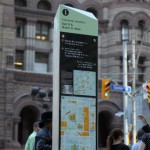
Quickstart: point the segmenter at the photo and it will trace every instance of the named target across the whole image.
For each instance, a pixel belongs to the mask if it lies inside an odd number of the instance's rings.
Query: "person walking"
[[[146,116],[140,115],[138,115],[138,119],[140,119],[144,124],[144,126],[142,128],[146,133],[142,136],[141,141],[139,145],[139,149],[137,150],[150,150],[150,127],[145,117]]]
[[[150,133],[146,133],[142,136],[141,141],[139,145],[139,149],[137,150],[150,150]]]
[[[143,129],[145,133],[150,133],[150,126],[147,121],[147,120],[144,115],[141,115],[141,114],[136,117],[143,122],[144,126],[141,128]]]
[[[137,133],[137,139],[138,141],[134,144],[132,145],[131,150],[138,150],[140,142],[141,142],[141,139],[142,137],[145,133],[142,128],[140,128]]]
[[[108,136],[107,141],[107,150],[129,150],[129,147],[123,143],[122,144],[123,136],[124,135],[122,130],[119,128],[115,128],[110,132],[112,133]]]
[[[39,122],[35,122],[33,125],[33,131],[29,136],[26,142],[25,146],[25,150],[33,150],[35,142],[35,138],[37,134],[37,133],[40,129],[39,126]]]
[[[41,114],[41,121],[39,122],[39,126],[41,129],[37,134],[36,136],[34,150],[52,150],[52,112],[50,111],[46,112],[45,112]]]

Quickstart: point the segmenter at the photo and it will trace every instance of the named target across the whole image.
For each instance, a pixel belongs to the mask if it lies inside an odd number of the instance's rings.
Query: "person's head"
[[[35,122],[33,125],[33,130],[37,132],[40,130],[39,123],[40,122]]]
[[[123,138],[123,133],[122,129],[118,128],[114,128],[111,132],[107,139],[107,150],[111,150],[112,148],[113,142],[116,141],[120,141],[121,142]]]
[[[142,128],[140,128],[137,133],[137,140],[141,140],[141,138],[145,133]]]
[[[39,126],[40,128],[47,127],[51,128],[52,126],[52,112],[50,111],[46,112],[45,112],[41,114],[41,120],[39,124]]]

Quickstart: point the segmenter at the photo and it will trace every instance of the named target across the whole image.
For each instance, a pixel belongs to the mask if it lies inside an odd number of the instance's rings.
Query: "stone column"
[[[34,67],[35,55],[35,50],[34,52],[35,48],[35,44],[36,30],[36,21],[34,20],[27,20],[26,33],[26,39],[27,37],[26,41],[26,45],[25,58],[25,70],[28,71],[33,71]]]
[[[105,7],[103,9],[103,20],[108,20],[108,9],[109,8]]]
[[[20,117],[13,117],[14,127],[14,141],[18,141],[18,124],[20,123],[21,119]]]
[[[49,56],[49,60],[48,61],[49,63],[48,68],[49,66],[48,70],[51,74],[53,70],[53,66],[52,68],[53,64],[53,36],[54,28],[54,24],[52,21],[51,26],[49,31],[49,35],[50,47]]]

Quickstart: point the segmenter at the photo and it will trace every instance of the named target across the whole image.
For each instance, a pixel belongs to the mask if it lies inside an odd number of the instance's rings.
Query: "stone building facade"
[[[12,148],[17,149],[21,149],[25,143],[28,136],[31,132],[33,122],[39,119],[40,113],[46,110],[52,110],[52,95],[48,95],[48,91],[52,89],[53,63],[52,65],[53,47],[53,40],[54,17],[59,4],[63,4],[80,9],[90,11],[98,18],[99,28],[98,60],[99,64],[98,68],[99,84],[98,91],[99,95],[98,106],[98,146],[100,150],[106,147],[106,139],[112,128],[117,127],[123,128],[123,117],[116,117],[115,113],[123,109],[122,93],[112,92],[111,91],[109,100],[103,100],[100,95],[101,91],[101,79],[105,77],[110,79],[115,82],[122,84],[122,35],[123,32],[126,37],[128,42],[127,50],[128,56],[128,60],[130,60],[132,55],[132,40],[135,40],[136,46],[136,57],[140,50],[140,56],[137,65],[136,84],[139,88],[144,83],[150,79],[149,73],[150,71],[150,51],[149,53],[150,37],[149,29],[150,23],[150,0],[144,0],[78,0],[74,1],[70,0],[0,0],[0,149],[7,149]],[[39,87],[41,90],[41,96],[35,96],[31,95],[32,87]],[[130,64],[128,64],[128,84],[132,84],[132,72],[133,70]],[[46,91],[46,97],[42,97],[42,91]],[[146,112],[150,112],[148,107]]]

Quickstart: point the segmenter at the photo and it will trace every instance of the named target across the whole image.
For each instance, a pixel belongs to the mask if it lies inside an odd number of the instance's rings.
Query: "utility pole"
[[[133,136],[132,140],[134,140],[131,142],[136,143],[136,105],[135,92],[136,82],[135,84],[136,78],[136,70],[135,55],[135,40],[133,40],[132,43],[132,68],[133,72],[132,77],[132,138]]]
[[[124,112],[124,143],[127,144],[129,143],[127,143],[128,139],[128,116],[127,112],[128,100],[128,94],[127,96],[124,92],[123,94],[123,98]],[[123,41],[123,84],[126,88],[127,86],[127,41]]]
[[[128,36],[125,32],[125,28],[123,28],[122,31],[123,47],[123,84],[126,88],[127,86],[127,44]],[[127,144],[128,144],[128,116],[127,112],[128,100],[128,94],[127,96],[124,92],[123,94],[123,100],[124,116],[124,143]]]

